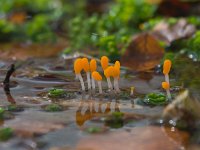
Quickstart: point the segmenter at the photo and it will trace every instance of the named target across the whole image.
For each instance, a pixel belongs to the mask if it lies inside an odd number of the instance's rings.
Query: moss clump
[[[125,100],[130,100],[131,99],[130,95],[130,91],[129,93],[127,92],[121,92],[119,96],[120,99]]]
[[[21,106],[13,105],[8,105],[7,108],[8,111],[15,112],[19,112],[24,110]]]
[[[123,119],[124,113],[120,112],[114,112],[109,116],[107,117],[105,121],[106,125],[107,125],[112,128],[121,128],[124,124],[124,120]]]
[[[102,129],[99,127],[90,127],[86,129],[86,132],[91,133],[98,133],[102,132]]]
[[[70,92],[67,92],[62,89],[58,89],[54,88],[54,89],[49,90],[48,95],[48,97],[53,98],[65,98],[70,99],[75,98],[75,94]]]
[[[183,119],[184,120],[177,120],[176,123],[176,128],[183,130],[186,130],[190,128],[188,127],[190,127],[188,122],[187,121]]]
[[[4,128],[0,129],[0,141],[6,141],[10,139],[13,135],[13,130],[10,128]]]
[[[45,111],[52,112],[62,111],[62,107],[60,105],[56,104],[50,104],[44,107],[44,109]]]
[[[48,95],[49,97],[54,98],[60,98],[65,96],[65,91],[62,89],[51,89],[50,91],[49,89]]]
[[[4,114],[5,110],[4,109],[0,107],[0,119],[3,119],[4,118]]]
[[[147,104],[154,105],[163,105],[167,103],[167,99],[165,95],[160,93],[151,93],[145,96],[147,97],[144,98],[144,102]]]

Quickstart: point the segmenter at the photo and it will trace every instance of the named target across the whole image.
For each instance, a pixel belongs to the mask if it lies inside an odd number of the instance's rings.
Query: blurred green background
[[[136,33],[143,32],[150,30],[159,22],[167,17],[169,23],[174,23],[181,17],[187,17],[188,21],[193,24],[199,29],[200,21],[198,15],[182,12],[181,14],[175,13],[180,11],[178,8],[173,15],[173,9],[166,11],[161,6],[162,0],[36,0],[32,1],[28,0],[1,0],[0,5],[0,42],[35,42],[42,43],[57,42],[58,38],[63,38],[70,43],[63,52],[68,53],[74,51],[79,51],[88,49],[93,50],[99,49],[101,53],[108,54],[112,61],[112,57],[118,58],[125,50],[130,41],[131,37]],[[200,38],[199,38],[189,42],[193,44],[192,48],[198,47],[200,42]],[[178,0],[174,0],[172,3],[178,2]],[[184,9],[188,10],[184,7],[180,7]],[[199,32],[197,36],[199,37]]]

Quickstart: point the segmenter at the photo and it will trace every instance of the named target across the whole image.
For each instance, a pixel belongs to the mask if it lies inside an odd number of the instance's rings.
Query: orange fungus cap
[[[104,74],[106,77],[107,78],[111,76],[112,76],[113,70],[113,66],[111,66],[107,67],[104,71]]]
[[[89,63],[87,58],[82,58],[81,60],[83,68],[85,72],[88,72],[90,69]]]
[[[120,72],[119,68],[115,66],[113,72],[113,77],[119,77],[120,73]]]
[[[168,59],[164,61],[163,68],[163,74],[169,74],[171,67],[171,60],[168,60]]]
[[[114,65],[114,67],[118,67],[120,70],[120,62],[118,61],[116,61]]]
[[[81,58],[79,58],[75,60],[74,64],[74,68],[75,74],[80,74],[81,70],[83,69],[81,63],[82,63]]]
[[[101,59],[101,65],[104,71],[108,66],[109,60],[107,56],[102,56]]]
[[[96,60],[94,59],[93,58],[90,62],[90,71],[92,72],[96,71],[97,67]]]
[[[162,82],[162,87],[163,89],[168,90],[170,87],[169,83],[167,82]]]
[[[102,80],[102,76],[96,71],[95,70],[92,74],[92,78],[98,81],[101,81]]]

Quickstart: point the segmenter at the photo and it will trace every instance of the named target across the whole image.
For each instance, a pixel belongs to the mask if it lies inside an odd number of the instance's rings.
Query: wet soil
[[[157,71],[153,70],[143,73],[139,73],[131,72],[125,69],[121,70],[120,86],[121,94],[117,94],[113,92],[108,92],[105,80],[103,82],[103,95],[98,95],[98,90],[94,93],[80,91],[80,83],[75,78],[72,65],[74,60],[73,54],[71,57],[38,58],[28,59],[25,61],[18,61],[8,60],[0,62],[0,82],[2,83],[9,66],[13,63],[18,65],[14,74],[11,78],[11,82],[10,95],[6,94],[3,88],[0,88],[0,105],[5,108],[11,103],[10,99],[16,102],[16,105],[22,107],[22,111],[11,112],[12,117],[6,119],[1,122],[1,127],[9,127],[13,128],[15,134],[13,138],[6,142],[0,142],[0,149],[5,150],[40,149],[40,150],[77,149],[84,150],[88,149],[97,150],[116,150],[124,149],[128,150],[135,149],[140,150],[147,149],[156,150],[160,149],[169,150],[186,149],[190,145],[190,136],[189,132],[180,130],[173,126],[165,126],[161,117],[164,106],[149,106],[138,103],[138,99],[151,92],[159,92],[166,93],[161,88],[161,83],[164,79],[163,75]],[[59,88],[72,95],[59,98],[49,98],[48,91],[53,88]],[[56,112],[48,112],[43,109],[45,106],[53,103],[59,104],[64,110]],[[121,112],[123,116],[120,121],[109,124],[106,120],[116,112]],[[135,86],[135,91],[134,96],[129,96],[131,86]],[[175,83],[175,79],[171,79],[172,83]],[[86,84],[85,75],[83,75],[85,83]]]

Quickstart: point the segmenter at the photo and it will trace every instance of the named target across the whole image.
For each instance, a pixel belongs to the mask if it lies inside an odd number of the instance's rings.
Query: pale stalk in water
[[[101,81],[98,81],[99,93],[102,94],[102,88]]]
[[[114,80],[114,89],[117,91],[115,92],[120,92],[118,80],[118,77],[115,77]]]
[[[111,77],[107,77],[107,81],[109,90],[112,90],[113,88],[110,78]]]
[[[88,71],[86,74],[87,78],[88,88],[89,91],[91,89],[91,85],[90,74]]]
[[[172,98],[171,97],[170,90],[168,88],[166,91],[168,99],[171,100]]]
[[[92,79],[92,89],[95,90],[95,81],[92,77],[91,81]]]
[[[131,87],[131,90],[130,95],[133,96],[134,94],[134,87]]]
[[[82,90],[85,91],[85,87],[82,76],[80,75],[82,74],[77,74],[77,76],[80,81]]]
[[[169,75],[167,74],[165,74],[165,80],[168,84],[169,82]]]

